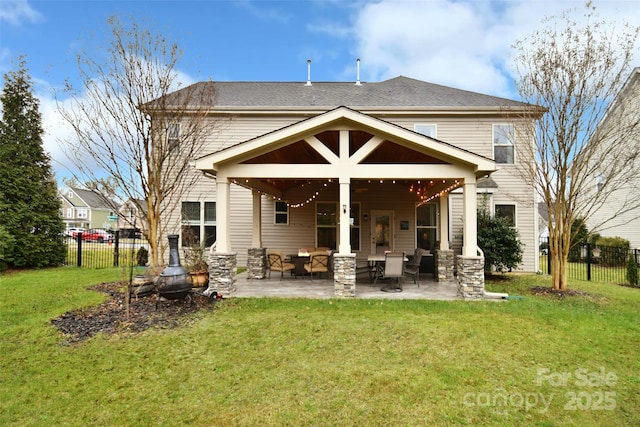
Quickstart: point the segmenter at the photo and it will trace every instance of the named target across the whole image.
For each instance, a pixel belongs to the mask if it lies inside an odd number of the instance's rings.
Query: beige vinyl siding
[[[493,147],[492,138],[493,124],[505,122],[498,115],[491,117],[417,115],[405,118],[387,117],[383,119],[413,131],[415,123],[437,124],[437,139],[493,159]],[[521,269],[534,272],[537,268],[537,224],[533,190],[516,174],[516,166],[500,165],[500,169],[491,175],[499,187],[496,191],[496,201],[517,203],[518,230],[525,246],[525,259]],[[394,225],[395,249],[409,253],[415,248],[415,200],[410,198],[405,187],[400,191],[390,183],[373,186],[365,192],[352,192],[352,202],[361,202],[361,215],[366,213],[370,216],[373,209],[394,211]],[[274,225],[274,202],[262,196],[262,243],[264,248],[281,250],[287,253],[295,253],[301,247],[315,246],[315,204],[289,210],[289,225]],[[305,116],[288,114],[260,116],[253,114],[236,116],[221,123],[203,151],[202,156],[301,121]],[[231,185],[231,210],[230,233],[232,250],[238,254],[238,266],[246,266],[247,250],[251,245],[251,219],[252,199],[250,191],[235,185]],[[449,230],[450,244],[456,253],[462,253],[462,197],[454,194],[451,198]],[[216,201],[215,180],[201,175],[187,193],[183,195],[180,201]],[[361,250],[355,254],[362,259],[369,253],[371,241],[370,220],[365,222],[361,220]],[[180,231],[180,207],[171,216],[167,234]],[[316,200],[323,201],[338,201],[338,194],[324,194]],[[400,230],[400,221],[409,221],[409,230]],[[304,194],[297,201],[306,199]],[[289,195],[293,200],[296,194]]]
[[[220,119],[216,122],[214,134],[207,140],[205,149],[203,151],[202,156],[215,152],[227,147],[235,145],[298,122],[303,119],[301,116],[289,116],[283,115],[271,116],[244,115],[231,118],[226,118]],[[216,120],[215,116],[212,120]]]
[[[416,123],[428,122],[432,124],[436,124],[437,130],[437,139],[486,157],[493,158],[492,132],[492,125],[498,121],[504,121],[497,116],[478,119],[479,118],[470,118],[426,116],[419,117],[403,118],[393,118],[390,122],[406,128],[413,131]]]
[[[450,238],[449,243],[450,249],[454,251],[455,254],[459,255],[462,253],[463,241],[463,201],[462,192],[449,194],[449,212],[450,216],[449,227],[449,234]]]

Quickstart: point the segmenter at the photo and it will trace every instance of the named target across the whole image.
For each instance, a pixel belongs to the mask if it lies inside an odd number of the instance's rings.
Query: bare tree
[[[147,222],[147,239],[150,246],[151,264],[156,267],[163,261],[165,245],[161,236],[166,233],[164,221],[178,207],[180,196],[199,177],[191,170],[190,161],[201,154],[205,139],[213,130],[213,122],[207,119],[213,96],[213,85],[193,85],[181,88],[177,66],[181,53],[175,44],[168,44],[162,35],[155,35],[133,22],[126,30],[118,18],[112,16],[108,21],[113,37],[104,51],[82,51],[78,56],[78,65],[82,86],[78,89],[67,83],[65,92],[72,102],[58,102],[60,114],[74,129],[75,139],[65,142],[66,152],[77,168],[80,182],[90,182],[93,190],[113,196],[116,191],[121,201],[128,199],[135,203]]]
[[[619,202],[609,219],[633,211],[640,215],[640,191],[628,192],[629,188],[637,178],[638,170],[631,165],[637,164],[640,149],[637,143],[640,129],[637,103],[634,110],[629,103],[615,103],[615,108],[610,108],[630,72],[632,59],[640,29],[626,26],[621,29],[598,18],[591,3],[587,3],[583,22],[573,19],[569,10],[559,17],[548,18],[545,27],[533,33],[513,46],[517,53],[515,60],[518,90],[523,100],[531,105],[528,118],[539,117],[540,105],[547,111],[539,120],[530,120],[523,139],[536,141],[530,146],[518,145],[522,158],[536,160],[521,163],[521,170],[529,181],[537,190],[549,213],[550,254],[552,261],[552,283],[554,289],[566,290],[568,257],[573,239],[572,224],[578,220],[588,221],[604,204],[609,203],[611,194],[623,191],[629,195]],[[608,126],[599,126],[605,117]],[[597,191],[593,185],[598,179]]]

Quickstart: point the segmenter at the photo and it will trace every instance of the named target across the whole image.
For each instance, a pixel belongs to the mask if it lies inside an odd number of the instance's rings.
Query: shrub
[[[147,249],[145,247],[141,246],[137,252],[136,255],[137,266],[144,266],[148,263],[148,259],[149,253]]]
[[[620,237],[601,237],[597,242],[598,247],[602,250],[600,259],[600,263],[604,266],[623,266],[625,265],[630,248],[630,242],[627,240]]]
[[[522,244],[519,239],[517,231],[509,225],[505,219],[490,215],[486,208],[481,207],[478,213],[478,246],[483,250],[485,258],[485,271],[490,273],[492,266],[498,271],[504,272],[510,269],[517,267],[522,261]]]

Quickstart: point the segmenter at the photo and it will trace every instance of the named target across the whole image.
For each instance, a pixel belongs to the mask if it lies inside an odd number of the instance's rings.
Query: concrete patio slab
[[[238,274],[236,284],[236,292],[231,297],[245,298],[254,297],[305,298],[316,299],[326,299],[335,298],[333,280],[302,277],[286,276],[281,281],[279,275],[274,275],[270,278],[260,279],[248,279],[246,272]],[[356,283],[356,299],[414,299],[437,300],[462,300],[457,294],[457,285],[452,282],[435,282],[430,274],[420,278],[420,287],[407,277],[402,283],[403,292],[385,292],[380,289],[389,283],[378,282],[375,287],[370,284],[368,278],[358,279]]]

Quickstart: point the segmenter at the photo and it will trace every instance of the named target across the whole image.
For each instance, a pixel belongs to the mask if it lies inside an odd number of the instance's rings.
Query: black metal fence
[[[573,248],[569,254],[569,262],[567,272],[568,277],[573,279],[614,283],[626,283],[627,265],[630,256],[632,257],[640,268],[640,249],[627,249],[615,247],[609,247],[600,245],[594,246],[589,243],[585,243]],[[551,260],[549,254],[549,245],[548,238],[542,238],[540,241],[540,268],[543,274],[551,274]]]
[[[131,238],[124,238],[120,235],[127,235],[116,230],[112,239],[100,239],[103,241],[91,240],[86,240],[82,233],[78,233],[75,237],[66,237],[67,254],[64,265],[98,269],[99,268],[117,267],[123,265],[127,265],[131,262],[135,262],[135,255],[141,246],[148,248],[147,242],[134,236]]]

